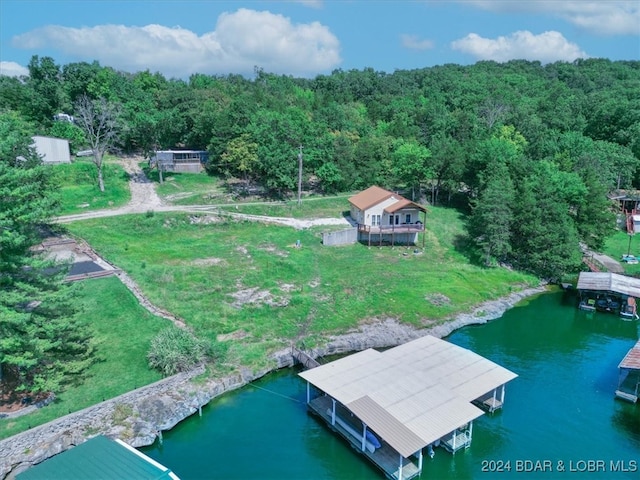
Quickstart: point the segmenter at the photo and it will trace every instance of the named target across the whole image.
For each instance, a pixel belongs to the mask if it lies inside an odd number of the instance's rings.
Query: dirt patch
[[[221,334],[217,335],[217,340],[219,341],[240,340],[246,338],[250,336],[250,334],[243,330],[239,330],[226,334]]]
[[[425,296],[425,300],[426,300],[430,303],[435,306],[446,306],[451,305],[451,301],[446,295],[439,293],[432,293]]]
[[[266,245],[262,245],[258,247],[260,250],[268,252],[280,257],[288,257],[289,253],[285,251],[279,250],[278,247],[272,244],[268,244]]]
[[[222,217],[213,215],[191,215],[189,218],[190,223],[193,224],[205,225],[216,224],[223,222],[224,220]]]
[[[50,395],[50,393],[40,393],[36,394],[17,390],[19,383],[10,372],[6,372],[0,386],[0,414],[9,415],[19,412],[29,407],[40,403],[46,400]]]
[[[264,305],[284,307],[289,304],[289,298],[285,297],[277,297],[267,290],[261,290],[257,287],[253,287],[240,290],[229,295],[236,300],[231,305],[236,308],[241,308],[245,305]]]
[[[226,265],[226,260],[220,258],[210,257],[212,258],[208,258],[196,259],[188,263],[195,266],[209,266],[222,265]]]

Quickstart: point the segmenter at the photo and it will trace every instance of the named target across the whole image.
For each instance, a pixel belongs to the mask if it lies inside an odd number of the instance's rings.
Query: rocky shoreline
[[[174,376],[98,404],[0,441],[0,479],[11,479],[27,468],[99,434],[121,439],[135,447],[145,446],[153,443],[163,430],[168,430],[184,419],[200,411],[202,407],[221,394],[237,389],[276,369],[293,366],[294,362],[290,348],[274,353],[275,367],[258,371],[246,369],[224,378],[194,381],[196,377],[204,372],[203,368]],[[484,323],[502,316],[504,312],[525,298],[545,292],[545,285],[520,291],[500,299],[486,302],[476,307],[472,312],[459,315],[446,323],[432,327],[417,329],[389,318],[367,323],[356,330],[341,336],[329,337],[325,346],[313,350],[312,355],[318,357],[359,351],[369,348],[383,348],[395,346],[428,334],[441,338],[464,326]]]

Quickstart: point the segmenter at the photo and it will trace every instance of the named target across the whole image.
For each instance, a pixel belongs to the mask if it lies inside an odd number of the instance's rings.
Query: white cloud
[[[340,64],[340,43],[327,27],[315,22],[304,24],[292,24],[289,18],[265,11],[260,12],[246,9],[240,9],[233,13],[224,13],[219,16],[214,31],[199,36],[186,28],[149,25],[141,27],[118,25],[100,25],[93,27],[74,28],[59,26],[48,26],[31,31],[13,38],[14,46],[27,49],[54,48],[78,60],[92,61],[97,60],[102,64],[126,71],[137,71],[144,70],[159,71],[169,77],[185,78],[193,73],[216,74],[238,73],[251,74],[257,65],[267,72],[287,74],[298,76],[312,76],[324,71],[330,71]]]
[[[401,37],[402,44],[405,48],[417,50],[426,50],[431,49],[435,46],[432,41],[427,39],[421,39],[416,35],[403,34]]]
[[[323,7],[323,0],[290,0],[294,3],[299,3],[305,6],[317,9],[319,9]]]
[[[560,32],[550,31],[535,35],[528,31],[517,31],[508,36],[500,36],[495,39],[484,38],[472,32],[468,35],[451,43],[451,48],[471,55],[480,60],[492,60],[503,62],[514,59],[536,60],[545,63],[557,61],[572,61],[578,58],[585,58],[589,56],[575,44],[567,41]]]
[[[28,76],[30,71],[26,68],[14,62],[0,61],[0,75],[13,77]]]
[[[603,0],[599,1],[581,0],[525,0],[515,1],[493,0],[463,0],[466,5],[472,4],[489,11],[498,12],[545,13],[562,18],[587,31],[603,35],[640,35],[640,3],[636,0]]]

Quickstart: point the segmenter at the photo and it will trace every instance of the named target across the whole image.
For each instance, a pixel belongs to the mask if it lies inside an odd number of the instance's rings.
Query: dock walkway
[[[419,466],[409,459],[403,458],[402,472],[400,478],[399,465],[399,454],[383,440],[380,439],[381,448],[376,448],[373,453],[368,449],[362,450],[361,438],[357,438],[345,428],[337,422],[332,426],[331,412],[332,406],[331,398],[325,394],[312,400],[308,405],[311,412],[319,416],[326,424],[330,428],[340,434],[355,450],[364,455],[389,478],[395,480],[409,480],[417,477],[420,473]],[[350,414],[343,406],[337,406],[336,412],[336,416],[342,419],[344,423],[349,423]],[[354,425],[353,425],[354,431],[362,428]]]

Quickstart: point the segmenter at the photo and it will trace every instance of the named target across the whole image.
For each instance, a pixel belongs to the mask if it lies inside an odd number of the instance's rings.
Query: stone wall
[[[171,377],[61,418],[0,441],[0,479],[10,479],[27,468],[99,434],[120,439],[135,447],[151,445],[161,431],[170,429],[182,420],[192,415],[214,398],[224,393],[241,387],[273,370],[293,366],[294,360],[290,348],[274,353],[272,367],[257,371],[245,369],[221,379],[193,379],[204,372],[203,368]],[[325,346],[306,352],[317,358],[330,355],[347,353],[372,348],[383,348],[398,345],[428,334],[441,338],[466,325],[486,322],[499,317],[509,308],[524,298],[545,291],[545,286],[519,291],[501,300],[487,302],[477,307],[473,312],[461,315],[443,324],[419,329],[400,323],[394,319],[374,319],[350,333],[328,338]]]
[[[63,417],[0,441],[0,479],[12,479],[20,472],[57,454],[100,434],[120,439],[135,447],[149,445],[153,443],[161,431],[173,428],[176,424],[195,413],[214,398],[226,392],[239,388],[268,373],[272,368],[255,372],[247,369],[221,379],[193,380],[205,371],[202,367],[193,371],[173,376]],[[274,354],[274,368],[281,368],[294,365],[289,349]]]

